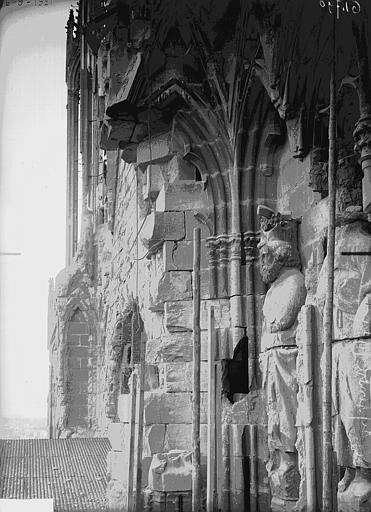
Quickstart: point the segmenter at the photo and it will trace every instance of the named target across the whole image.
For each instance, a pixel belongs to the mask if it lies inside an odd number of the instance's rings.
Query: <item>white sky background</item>
[[[54,0],[50,6],[19,6],[5,7],[5,1],[0,15],[0,251],[21,252],[21,256],[0,256],[0,417],[46,417],[49,367],[47,345],[47,324],[48,278],[56,275],[65,265],[65,212],[66,142],[65,27],[71,3]]]

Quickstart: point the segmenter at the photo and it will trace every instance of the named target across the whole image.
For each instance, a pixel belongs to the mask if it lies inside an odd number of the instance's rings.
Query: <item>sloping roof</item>
[[[54,498],[54,512],[101,512],[106,510],[105,502],[106,484],[106,461],[108,452],[111,448],[107,438],[75,438],[73,439],[42,439],[0,440],[0,498],[9,499]]]

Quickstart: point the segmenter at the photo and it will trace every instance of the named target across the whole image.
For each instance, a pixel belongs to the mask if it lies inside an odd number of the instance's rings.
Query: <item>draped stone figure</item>
[[[297,433],[296,425],[297,399],[296,357],[298,352],[296,343],[297,317],[306,297],[306,291],[303,274],[299,271],[300,263],[297,242],[297,221],[288,216],[277,214],[265,206],[258,206],[261,229],[261,240],[258,246],[260,271],[263,280],[269,287],[263,306],[263,322],[260,359],[265,393],[268,421],[268,442],[269,458],[267,467],[272,497],[271,510],[293,510],[299,495],[300,476],[298,470],[297,452],[295,445]]]
[[[371,512],[371,404],[370,397],[371,375],[371,235],[370,224],[364,219],[365,215],[360,212],[348,218],[343,217],[344,224],[336,228],[334,278],[333,341],[332,350],[332,387],[334,447],[338,463],[346,471],[338,486],[338,512]],[[317,294],[318,306],[323,309],[326,298],[326,288],[328,265],[326,257],[320,273]]]

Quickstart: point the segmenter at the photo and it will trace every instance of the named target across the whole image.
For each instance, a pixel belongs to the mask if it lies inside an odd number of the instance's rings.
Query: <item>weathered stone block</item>
[[[164,375],[164,382],[166,391],[171,392],[182,392],[186,391],[191,392],[193,388],[193,363],[188,362],[188,363],[175,362],[173,363],[166,363],[160,366]],[[207,391],[208,373],[206,362],[201,362],[201,391]]]
[[[200,272],[201,295],[201,299],[209,299],[210,297],[210,273],[208,268],[206,269],[202,269]]]
[[[165,323],[166,327],[170,332],[179,331],[192,331],[193,327],[193,318],[192,301],[180,301],[178,302],[169,302],[165,303]]]
[[[165,325],[170,332],[177,331],[191,331],[193,328],[193,308],[192,301],[180,301],[176,302],[169,302],[165,303]],[[201,301],[201,329],[207,329],[208,323],[208,310],[210,305],[214,305],[215,317],[215,326],[218,328],[226,328],[230,326],[230,319],[229,302],[226,298],[213,301]]]
[[[69,358],[74,359],[72,358],[82,357],[86,357],[88,352],[87,349],[87,347],[73,346],[71,347],[69,347],[68,354],[69,354]]]
[[[169,183],[175,181],[176,179],[181,180],[190,180],[195,181],[196,177],[196,170],[194,166],[186,161],[181,157],[179,155],[175,155],[167,164],[166,173]]]
[[[156,453],[160,453],[164,451],[165,433],[165,424],[154,424],[144,428],[143,449],[143,457],[152,457],[152,455]]]
[[[159,283],[158,288],[157,295],[155,299],[156,302],[161,303],[168,301],[184,300],[192,298],[192,274],[188,271],[168,271],[170,272],[165,272]]]
[[[141,464],[142,468],[142,489],[148,486],[149,475],[149,471],[152,460],[152,456],[146,457],[143,456]]]
[[[144,390],[147,391],[155,390],[159,388],[159,374],[158,367],[155,365],[146,364],[145,367],[144,372]]]
[[[202,210],[205,206],[205,201],[206,197],[204,191],[204,182],[186,181],[176,181],[171,183],[165,183],[160,191],[156,201],[156,210],[162,212],[167,211]]]
[[[124,506],[127,500],[127,493],[126,488],[123,487],[122,483],[116,480],[110,480],[107,484],[107,505],[109,512],[122,512]]]
[[[67,339],[68,345],[71,346],[80,346],[80,335],[69,335]]]
[[[163,243],[165,241],[174,241],[181,240],[185,235],[184,212],[159,212],[155,211],[148,215],[143,225],[141,232],[141,239],[145,247],[149,249],[150,253],[156,250],[159,243]]]
[[[68,366],[69,370],[72,370],[81,369],[81,359],[79,358],[73,357],[69,357],[68,360]]]
[[[152,201],[156,199],[160,191],[164,184],[164,179],[163,170],[164,164],[148,164],[146,171],[146,184],[144,194],[144,199],[150,198]]]
[[[184,452],[174,451],[166,453],[154,455],[152,461],[149,473],[149,487],[153,490],[166,492],[192,490],[192,454],[189,452]]]
[[[188,270],[192,271],[193,267],[193,241],[185,241],[173,242],[169,241],[164,243],[163,252],[164,270]],[[208,251],[206,246],[202,241],[201,246],[201,269],[208,269]]]
[[[206,239],[212,235],[209,228],[206,224],[199,222],[195,216],[195,212],[196,208],[192,211],[185,211],[186,240],[193,240],[193,234],[194,228],[201,228],[201,244],[206,246]],[[207,203],[206,195],[202,194],[203,202],[203,207],[196,209],[201,212],[206,219],[207,213],[205,210],[205,206]]]
[[[144,420],[147,425],[164,423],[165,424],[174,424],[191,422],[192,413],[191,400],[191,393],[168,393],[144,392]],[[206,424],[207,418],[207,393],[201,391],[201,422]]]
[[[192,425],[188,423],[189,424],[170,424],[166,426],[165,443],[165,447],[166,451],[175,450],[183,450],[187,451],[192,449]],[[207,452],[207,424],[202,424],[200,428],[200,442],[201,454],[206,456]]]
[[[151,362],[173,362],[192,361],[193,357],[192,350],[192,332],[174,332],[170,335],[166,335],[160,338],[152,339],[148,340],[146,347],[146,361]],[[204,330],[201,333],[201,360],[207,360],[207,354],[208,332]]]
[[[79,382],[87,382],[89,377],[89,371],[86,369],[81,369],[75,368],[77,369],[70,369],[69,374],[72,381]]]
[[[132,402],[131,394],[120,394],[118,398],[117,413],[118,416],[121,422],[126,423],[130,423],[131,419],[131,400]]]
[[[107,457],[107,464],[108,476],[110,480],[116,480],[120,482],[125,486],[128,480],[129,464],[129,452],[113,451],[109,451]]]
[[[68,417],[67,426],[71,427],[75,427],[88,428],[89,424],[87,416],[88,416],[88,412],[87,408],[88,407],[84,408],[78,407],[80,408],[74,408]]]
[[[91,343],[90,344],[91,340],[90,336],[86,335],[80,335],[80,346],[87,347],[89,347]]]
[[[158,136],[151,138],[150,142],[147,140],[142,142],[138,145],[137,152],[137,163],[141,163],[153,161],[163,158],[171,156],[171,138],[170,134],[162,134]]]
[[[107,435],[112,447],[112,450],[117,451],[125,451],[129,449],[130,437],[130,425],[127,423],[117,422],[119,423],[109,423],[108,428]]]
[[[86,406],[87,402],[87,395],[84,395],[77,393],[74,392],[72,398],[71,396],[71,401],[75,407],[84,406]]]

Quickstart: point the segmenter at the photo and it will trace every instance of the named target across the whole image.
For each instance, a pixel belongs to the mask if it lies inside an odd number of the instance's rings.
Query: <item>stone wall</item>
[[[148,183],[148,144],[138,148],[138,166],[121,163],[118,180],[115,228],[112,243],[111,276],[106,299],[107,306],[106,343],[106,369],[109,364],[112,327],[121,317],[127,330],[132,326],[124,318],[133,314],[141,317],[133,323],[134,330],[140,328],[141,336],[126,332],[123,336],[132,341],[132,359],[133,371],[128,382],[131,392],[117,394],[117,417],[108,426],[108,434],[113,449],[109,458],[109,494],[112,507],[119,507],[120,500],[128,498],[127,492],[136,487],[139,471],[143,489],[147,487],[150,467],[154,456],[174,450],[186,452],[191,450],[191,414],[192,366],[190,362],[192,349],[192,276],[193,228],[198,225],[193,213],[204,206],[203,183],[188,179],[196,172],[186,167],[170,149],[170,133],[154,139],[151,152],[158,178]],[[202,304],[203,358],[205,354],[208,283],[205,241],[207,230],[203,227],[203,300]],[[202,455],[206,455],[206,364],[202,363]],[[131,435],[135,437],[134,455],[127,446]],[[178,490],[169,486],[157,491],[169,492]],[[143,445],[138,447],[138,435],[143,435]]]
[[[199,2],[185,0],[189,18],[174,3],[160,0],[155,17],[143,6],[122,9],[119,2],[81,2],[77,31],[72,13],[68,23],[69,82],[81,79],[82,226],[79,245],[70,264],[51,288],[49,327],[51,378],[49,421],[53,436],[108,435],[112,446],[108,459],[108,501],[110,510],[171,510],[190,509],[192,430],[192,303],[193,229],[201,227],[201,472],[204,498],[206,469],[207,385],[208,311],[213,305],[215,317],[215,417],[210,419],[217,443],[210,449],[216,462],[215,491],[221,511],[294,509],[302,507],[306,499],[305,432],[311,428],[317,458],[321,456],[321,421],[319,414],[308,419],[304,403],[320,411],[322,387],[320,361],[322,350],[322,318],[316,299],[319,277],[326,257],[328,140],[328,92],[329,68],[317,59],[328,51],[320,35],[327,33],[325,18],[318,15],[307,27],[291,30],[315,11],[303,2],[288,6],[255,2],[241,6],[246,12],[231,12],[223,2],[206,12]],[[352,151],[355,120],[353,95],[343,94],[339,114],[339,211],[360,203],[361,172]],[[291,447],[272,450],[270,425],[281,414],[267,394],[267,375],[279,388],[280,363],[263,373],[263,357],[278,347],[291,350],[289,376],[293,399],[288,411]],[[294,285],[285,287],[276,309],[288,307],[286,318],[268,321],[263,308],[278,277],[262,281],[258,259],[265,249],[281,273],[294,269]],[[366,156],[366,125],[358,125],[359,150]],[[318,38],[316,58],[308,48],[308,32]],[[282,476],[290,465],[294,476],[281,486]],[[319,500],[322,467],[317,462],[316,473]],[[276,254],[268,243],[270,239],[283,246]],[[75,178],[71,156],[68,172]],[[294,387],[300,403],[297,416]],[[264,347],[264,337],[274,344]],[[88,37],[80,38],[82,26]],[[71,202],[69,215],[76,215]],[[93,124],[89,124],[92,104]]]

